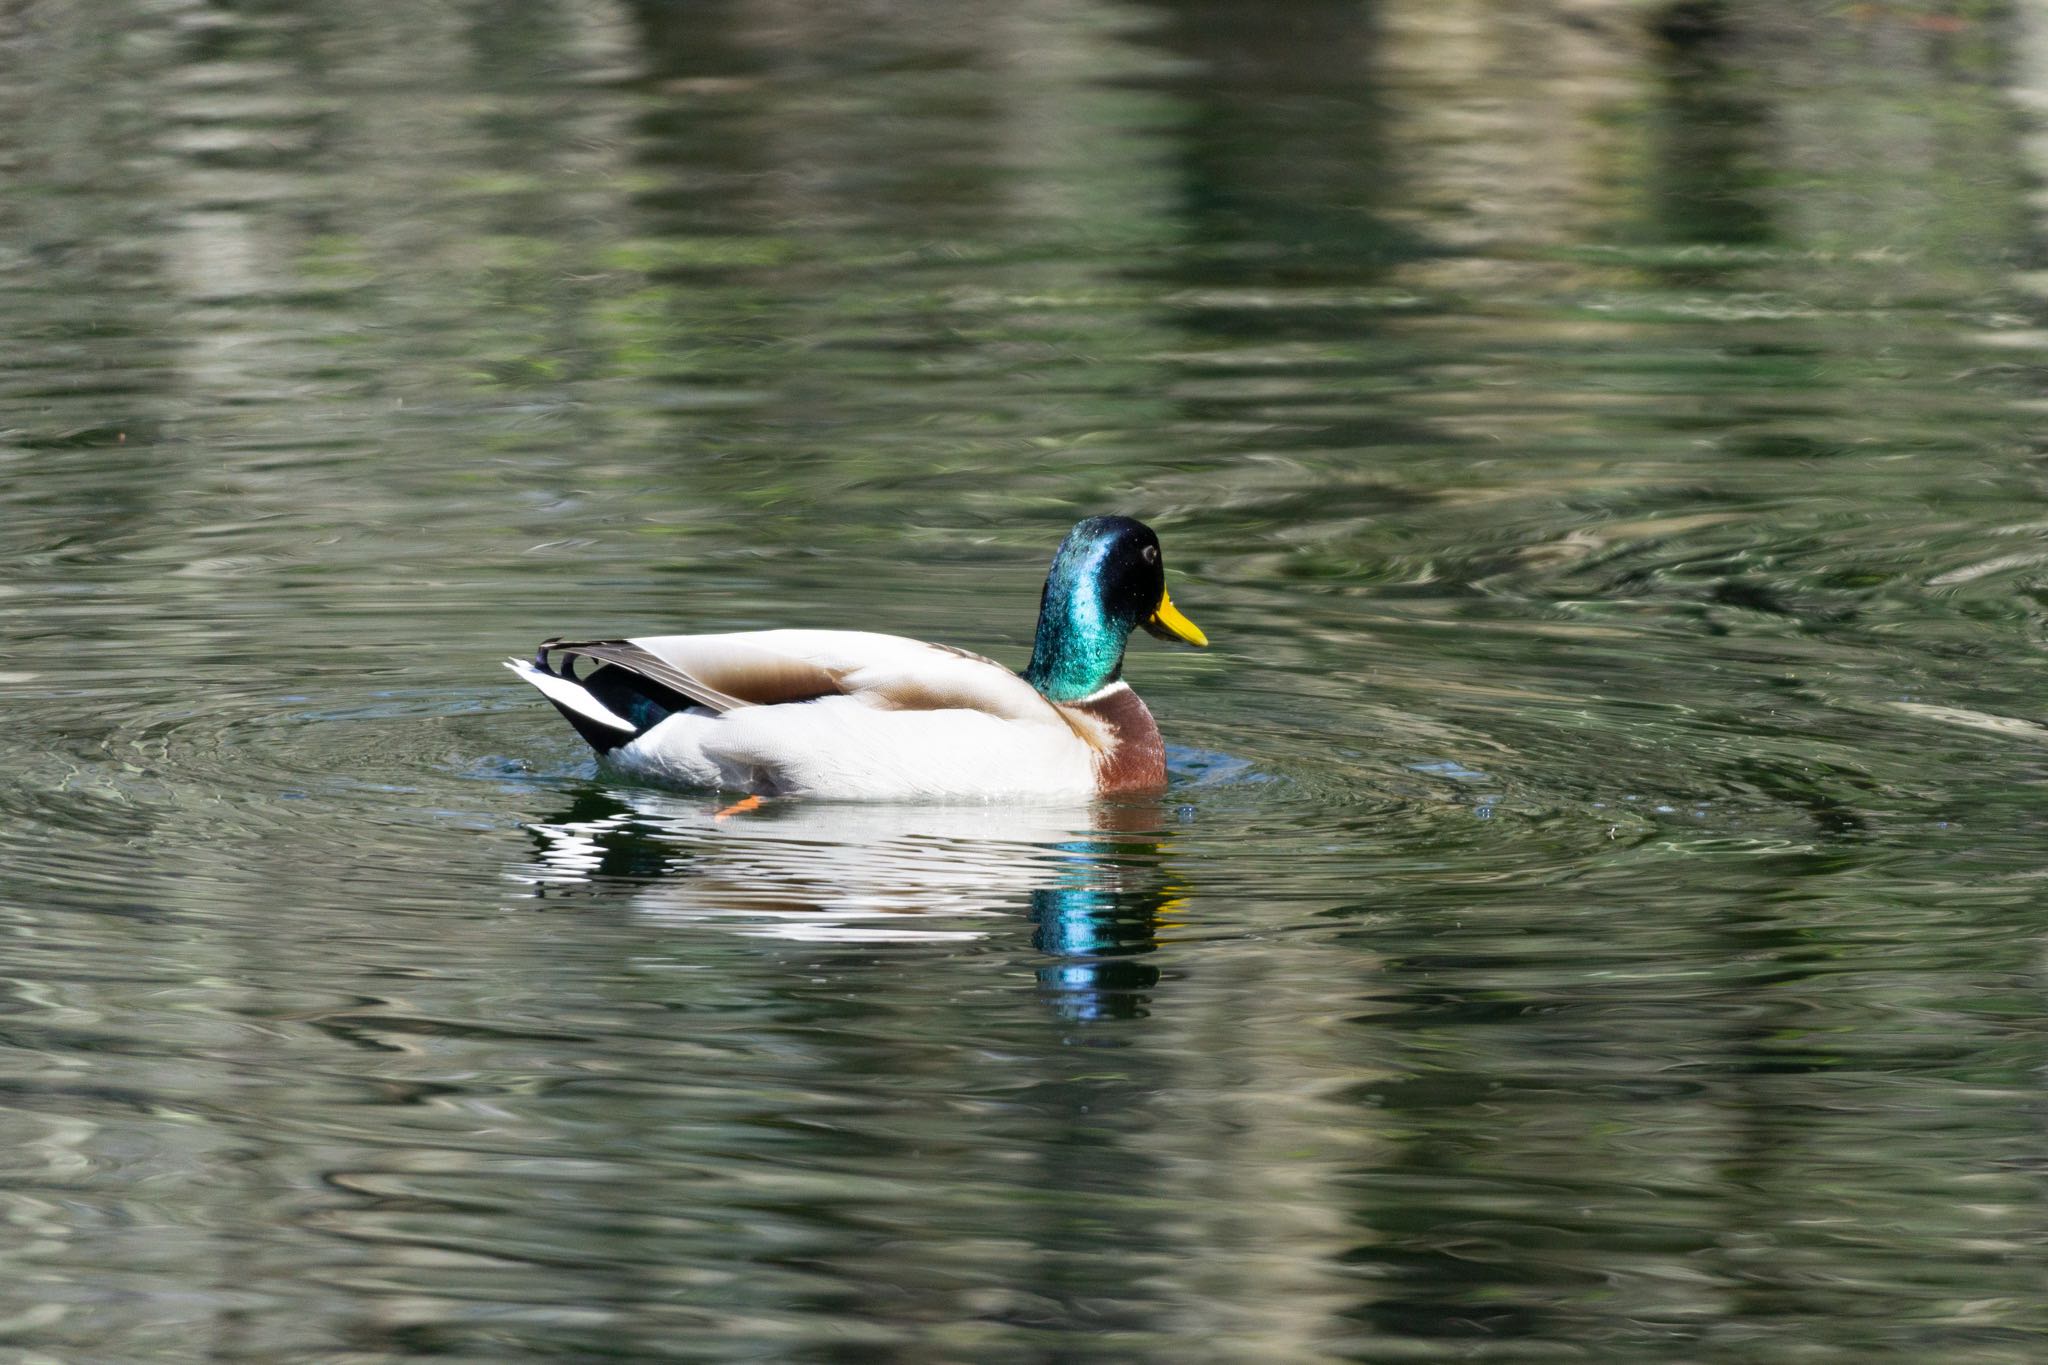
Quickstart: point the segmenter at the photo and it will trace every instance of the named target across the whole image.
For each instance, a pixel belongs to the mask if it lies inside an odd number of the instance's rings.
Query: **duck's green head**
[[[1109,516],[1084,519],[1071,530],[1055,554],[1043,591],[1032,660],[1022,675],[1043,695],[1056,702],[1078,701],[1119,679],[1127,637],[1140,624],[1159,638],[1177,639],[1205,648],[1206,636],[1174,607],[1167,595],[1160,544],[1153,530],[1132,518]]]

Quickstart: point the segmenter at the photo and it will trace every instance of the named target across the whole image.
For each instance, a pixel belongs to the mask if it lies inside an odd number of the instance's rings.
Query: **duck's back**
[[[996,661],[953,647],[882,633],[835,630],[777,629],[742,633],[640,637],[627,642],[741,705],[764,705],[834,696],[853,696],[874,707],[893,710],[971,709],[1018,721],[1048,723],[1056,718],[1051,706],[1028,682]],[[713,701],[713,709],[733,709]]]

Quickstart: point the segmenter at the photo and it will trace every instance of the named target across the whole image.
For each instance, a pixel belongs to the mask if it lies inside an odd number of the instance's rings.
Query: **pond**
[[[98,0],[0,13],[0,934],[0,1346],[23,1361],[1831,1361],[2032,1362],[2048,1353],[2048,1017],[2043,787],[2048,780],[2048,22],[2024,5],[1896,3],[1079,0],[318,5],[301,0]],[[1168,793],[1089,807],[766,804],[620,783],[500,660],[547,638],[831,625],[916,635],[1024,663],[1048,554],[1074,519],[1112,511],[1159,528],[1174,599],[1213,641],[1203,654],[1135,639],[1127,667],[1169,742]]]

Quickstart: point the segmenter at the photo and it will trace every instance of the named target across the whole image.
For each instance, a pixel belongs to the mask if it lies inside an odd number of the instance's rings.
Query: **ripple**
[[[1,23],[0,212],[0,630],[1,1252],[8,1347],[46,1359],[924,1359],[1749,1358],[2030,1361],[2040,1338],[2041,645],[2048,640],[2039,353],[2038,152],[2011,111],[2040,104],[2037,24],[1954,6],[1654,7],[1304,6],[1262,25],[1204,6],[990,14],[911,3],[859,7],[441,7],[9,7]],[[1163,797],[1047,811],[779,803],[720,821],[715,799],[600,782],[578,741],[494,664],[547,632],[858,624],[1022,660],[1050,535],[1103,509],[1162,526],[1176,593],[1216,642],[1200,655],[1135,642],[1128,667],[1175,744]]]

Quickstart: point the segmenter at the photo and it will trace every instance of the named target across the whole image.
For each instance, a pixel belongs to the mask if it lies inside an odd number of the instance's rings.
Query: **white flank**
[[[668,784],[730,788],[765,794],[877,800],[984,800],[1006,797],[1062,800],[1085,799],[1094,792],[1095,772],[1090,749],[1047,707],[1047,723],[1010,721],[975,710],[878,711],[856,697],[841,696],[795,705],[746,707],[718,715],[694,708],[671,716],[600,760],[607,766]]]
[[[592,721],[630,734],[639,727],[608,709],[580,683],[537,669],[529,660],[506,659],[505,665],[552,700]]]

